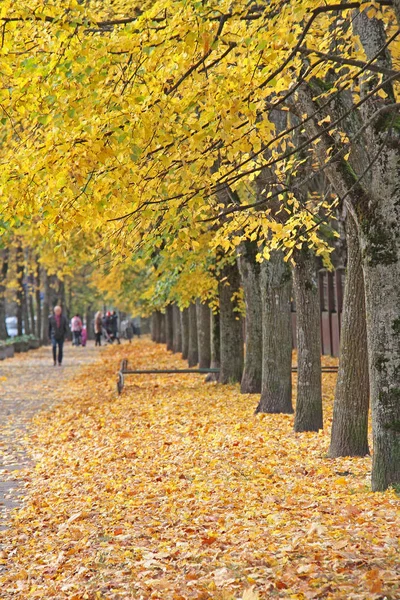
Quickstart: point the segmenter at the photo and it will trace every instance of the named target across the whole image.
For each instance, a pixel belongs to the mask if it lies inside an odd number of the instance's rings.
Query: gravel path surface
[[[5,530],[9,511],[20,504],[24,486],[23,476],[19,476],[20,471],[31,464],[24,447],[24,440],[33,418],[40,410],[45,409],[62,400],[59,396],[58,391],[61,383],[76,378],[82,366],[95,362],[99,356],[99,348],[95,348],[94,342],[89,342],[87,346],[75,348],[69,343],[65,344],[64,363],[61,367],[54,367],[49,346],[22,354],[16,354],[14,358],[0,362],[0,530]],[[63,397],[65,397],[65,386],[63,386]]]

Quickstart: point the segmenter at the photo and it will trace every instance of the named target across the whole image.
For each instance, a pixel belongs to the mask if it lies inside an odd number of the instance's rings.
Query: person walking
[[[125,331],[125,335],[130,344],[132,339],[133,338],[134,332],[133,324],[131,319],[128,319]]]
[[[71,329],[73,338],[72,342],[74,346],[79,346],[81,342],[81,334],[83,326],[82,321],[79,315],[77,314],[72,318],[71,323]]]
[[[101,339],[103,326],[103,322],[102,315],[101,311],[98,311],[95,315],[94,324],[95,342],[95,346],[101,346]]]
[[[118,316],[115,310],[114,310],[111,315],[111,331],[112,341],[117,340],[118,344],[120,344],[119,334],[118,317]]]
[[[62,313],[62,308],[58,305],[54,307],[54,314],[49,317],[49,337],[51,341],[52,347],[54,366],[56,366],[58,360],[58,365],[61,366],[63,358],[63,347],[66,335],[68,334],[68,323],[66,317]],[[57,354],[57,346],[58,348],[58,357]]]

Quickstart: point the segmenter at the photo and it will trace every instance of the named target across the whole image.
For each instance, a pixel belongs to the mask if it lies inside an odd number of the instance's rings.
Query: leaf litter
[[[23,507],[13,512],[9,530],[0,532],[2,549],[0,563],[8,567],[0,577],[1,598],[92,600],[100,599],[255,600],[265,598],[377,600],[400,598],[398,531],[398,498],[393,490],[373,494],[369,487],[370,457],[327,459],[335,375],[324,374],[325,431],[299,434],[293,433],[293,415],[253,415],[259,397],[240,394],[238,386],[207,385],[199,375],[139,375],[130,377],[120,398],[115,391],[116,368],[123,357],[138,368],[183,367],[183,361],[147,339],[107,349],[96,364],[83,369],[74,382],[59,382],[59,405],[37,415],[26,446],[37,466],[24,472],[26,492]]]

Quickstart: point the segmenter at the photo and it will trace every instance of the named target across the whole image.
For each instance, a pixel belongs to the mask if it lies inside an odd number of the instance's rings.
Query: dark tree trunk
[[[210,309],[208,305],[204,304],[198,299],[196,303],[197,330],[198,340],[199,368],[209,368],[211,363],[211,350],[210,327]]]
[[[261,280],[263,335],[263,366],[261,399],[255,412],[272,413],[284,413],[289,414],[293,413],[292,400],[291,370],[292,350],[291,325],[291,276],[289,267],[283,259],[283,253],[276,250],[271,253],[271,260],[261,263]]]
[[[181,318],[181,312],[177,304],[173,304],[173,322],[174,326],[173,337],[173,350],[175,353],[182,352],[182,341]]]
[[[197,323],[196,304],[194,303],[189,306],[189,331],[188,354],[188,363],[189,367],[195,367],[198,363],[198,344],[197,327]]]
[[[35,330],[37,339],[41,339],[42,325],[42,313],[40,291],[40,287],[41,283],[40,276],[40,266],[39,261],[37,256],[36,261],[35,288],[35,293],[36,315],[36,328]]]
[[[6,281],[8,271],[9,259],[9,250],[6,248],[0,252],[1,261],[0,282],[0,339],[4,340],[8,338],[8,333],[6,323],[6,303],[5,299]]]
[[[369,383],[364,284],[357,228],[352,217],[348,214],[346,223],[347,251],[347,266],[342,317],[339,367],[335,393],[331,439],[329,454],[332,458],[342,456],[363,456],[369,453],[368,439]]]
[[[166,320],[165,313],[159,313],[160,325],[160,330],[159,343],[161,343],[165,344],[166,342]]]
[[[173,335],[174,331],[173,330],[173,306],[174,305],[170,304],[166,307],[165,318],[166,345],[167,350],[173,351]]]
[[[17,290],[16,296],[17,302],[17,330],[18,336],[24,335],[23,334],[24,308],[24,289],[23,285],[24,269],[24,259],[22,245],[18,245],[16,253],[16,260]]]
[[[242,285],[244,289],[244,293],[246,309],[246,324],[244,369],[241,384],[241,393],[260,393],[262,381],[262,308],[260,282],[260,264],[256,261],[257,243],[248,241],[241,244],[238,248],[238,264]]]
[[[29,308],[29,312],[31,328],[31,333],[35,335],[35,310],[34,305],[33,290],[32,288],[29,292],[28,300]]]
[[[181,324],[182,346],[182,359],[187,360],[189,352],[189,308],[184,308],[181,312]]]
[[[236,261],[223,267],[220,274],[219,290],[220,310],[220,358],[221,362],[219,382],[224,384],[240,382],[243,374],[244,353],[242,320],[238,311],[237,296],[240,290],[240,276]]]
[[[159,343],[160,341],[160,312],[158,311],[154,311],[151,317],[151,337],[154,342]]]
[[[69,316],[68,308],[66,305],[66,301],[65,284],[64,280],[61,280],[57,278],[58,287],[57,294],[57,304],[58,304],[62,307],[63,313],[67,318],[68,320],[70,315]]]
[[[318,284],[317,280],[315,254],[306,247],[295,254],[295,265],[293,271],[293,282],[296,304],[296,313],[297,319],[296,330],[298,355],[297,394],[294,428],[295,432],[310,431],[317,431],[323,428],[322,394],[321,387],[321,343],[320,320],[320,308]]]
[[[219,312],[210,311],[210,331],[211,353],[211,361],[210,368],[220,369],[220,317]],[[208,382],[215,381],[219,381],[219,374],[211,373],[207,375],[206,380]]]
[[[23,300],[23,312],[24,330],[27,335],[31,334],[31,329],[29,317],[29,296],[28,291],[26,286],[24,287]]]
[[[43,344],[47,344],[49,342],[48,329],[48,322],[50,314],[51,300],[50,280],[46,270],[43,269],[44,295],[43,301],[42,322],[42,335],[41,337]]]
[[[85,317],[86,323],[87,339],[90,340],[94,340],[95,337],[94,332],[94,312],[92,308],[93,306],[92,304],[88,304],[86,308],[86,312]]]

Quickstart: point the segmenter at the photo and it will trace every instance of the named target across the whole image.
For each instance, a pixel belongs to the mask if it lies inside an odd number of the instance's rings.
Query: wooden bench
[[[118,394],[121,394],[123,388],[125,383],[125,375],[152,374],[185,374],[189,373],[202,374],[207,374],[212,373],[217,374],[221,371],[217,368],[200,368],[196,369],[192,368],[184,369],[140,369],[134,370],[128,369],[128,363],[127,359],[123,359],[118,374],[117,388]]]
[[[216,368],[200,368],[196,369],[192,368],[184,369],[140,369],[134,370],[128,369],[128,363],[127,359],[123,359],[118,373],[117,390],[118,394],[121,394],[125,383],[125,375],[154,374],[186,374],[190,373],[199,374],[207,374],[211,373],[219,375],[220,369]],[[337,373],[339,367],[335,366],[324,366],[320,369],[324,373]],[[292,372],[297,372],[297,366],[292,366]]]

